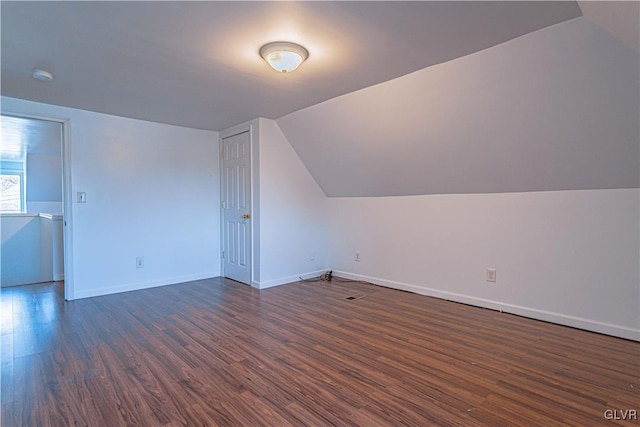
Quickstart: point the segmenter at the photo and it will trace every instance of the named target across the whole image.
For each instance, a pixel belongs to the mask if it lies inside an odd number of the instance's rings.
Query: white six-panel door
[[[223,266],[224,276],[247,284],[251,284],[251,186],[250,153],[250,135],[248,131],[240,134],[222,139],[222,200],[223,240]]]

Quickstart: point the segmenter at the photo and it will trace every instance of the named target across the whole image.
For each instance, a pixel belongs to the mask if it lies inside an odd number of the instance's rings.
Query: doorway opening
[[[63,167],[64,139],[64,122],[2,114],[0,118],[1,126],[0,155],[0,216],[1,238],[0,261],[0,283],[2,287],[25,285],[46,282],[65,282],[65,215]]]

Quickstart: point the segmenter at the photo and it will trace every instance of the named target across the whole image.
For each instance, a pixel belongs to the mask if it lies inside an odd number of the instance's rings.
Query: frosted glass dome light
[[[308,52],[304,47],[294,43],[288,42],[272,42],[261,47],[260,52],[261,57],[275,70],[282,73],[287,73],[296,70],[302,62],[308,58]]]

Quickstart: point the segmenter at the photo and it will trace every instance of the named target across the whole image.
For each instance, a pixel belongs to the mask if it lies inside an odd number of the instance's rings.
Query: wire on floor
[[[299,277],[300,280],[304,282],[316,282],[325,281],[329,282],[333,280],[333,275],[332,270],[329,270],[321,275],[321,276],[315,278],[305,279],[300,276]]]

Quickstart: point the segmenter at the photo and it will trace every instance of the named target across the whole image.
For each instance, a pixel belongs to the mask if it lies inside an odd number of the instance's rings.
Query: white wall
[[[64,280],[64,268],[62,258],[62,216],[46,214],[24,213],[6,213],[0,215],[0,235],[1,239],[0,252],[0,287],[15,286],[54,281]]]
[[[640,340],[639,206],[640,134],[640,63],[638,53],[588,20],[579,17],[470,55],[297,111],[276,121],[328,197],[329,266],[344,276],[605,333]],[[485,268],[496,267],[498,282],[489,285],[485,280]],[[363,260],[354,262],[355,251],[359,251]]]
[[[494,194],[413,196],[368,198],[329,198],[329,241],[330,265],[343,276],[362,279],[382,285],[504,311],[623,337],[640,340],[640,250],[639,245],[640,191],[636,189],[622,189]],[[485,280],[486,267],[497,268],[497,283],[490,283]],[[361,262],[354,262],[355,251],[361,252]]]
[[[41,282],[51,279],[51,264],[42,263],[43,251],[41,235],[41,222],[38,214],[0,214],[0,235],[1,239],[0,252],[0,286],[5,287]]]
[[[259,226],[258,230],[260,250],[258,279],[256,286],[263,288],[293,282],[299,280],[299,276],[308,277],[320,275],[326,267],[327,257],[327,248],[326,197],[293,149],[275,121],[267,119],[258,119],[259,143]]]
[[[67,285],[72,287],[70,299],[80,298],[217,276],[220,272],[218,133],[178,127],[3,97],[2,112],[7,113],[68,120],[68,165],[72,180],[71,194],[82,191],[87,193],[87,203],[72,203],[71,222],[65,233],[71,232],[73,272],[65,271]],[[137,270],[134,259],[139,256],[144,257],[145,267]]]
[[[26,159],[27,185],[26,194],[27,212],[34,213],[42,213],[62,214],[63,210],[62,185],[62,161],[61,154],[54,155],[46,154],[27,154]],[[62,143],[59,139],[55,142],[59,147]]]

